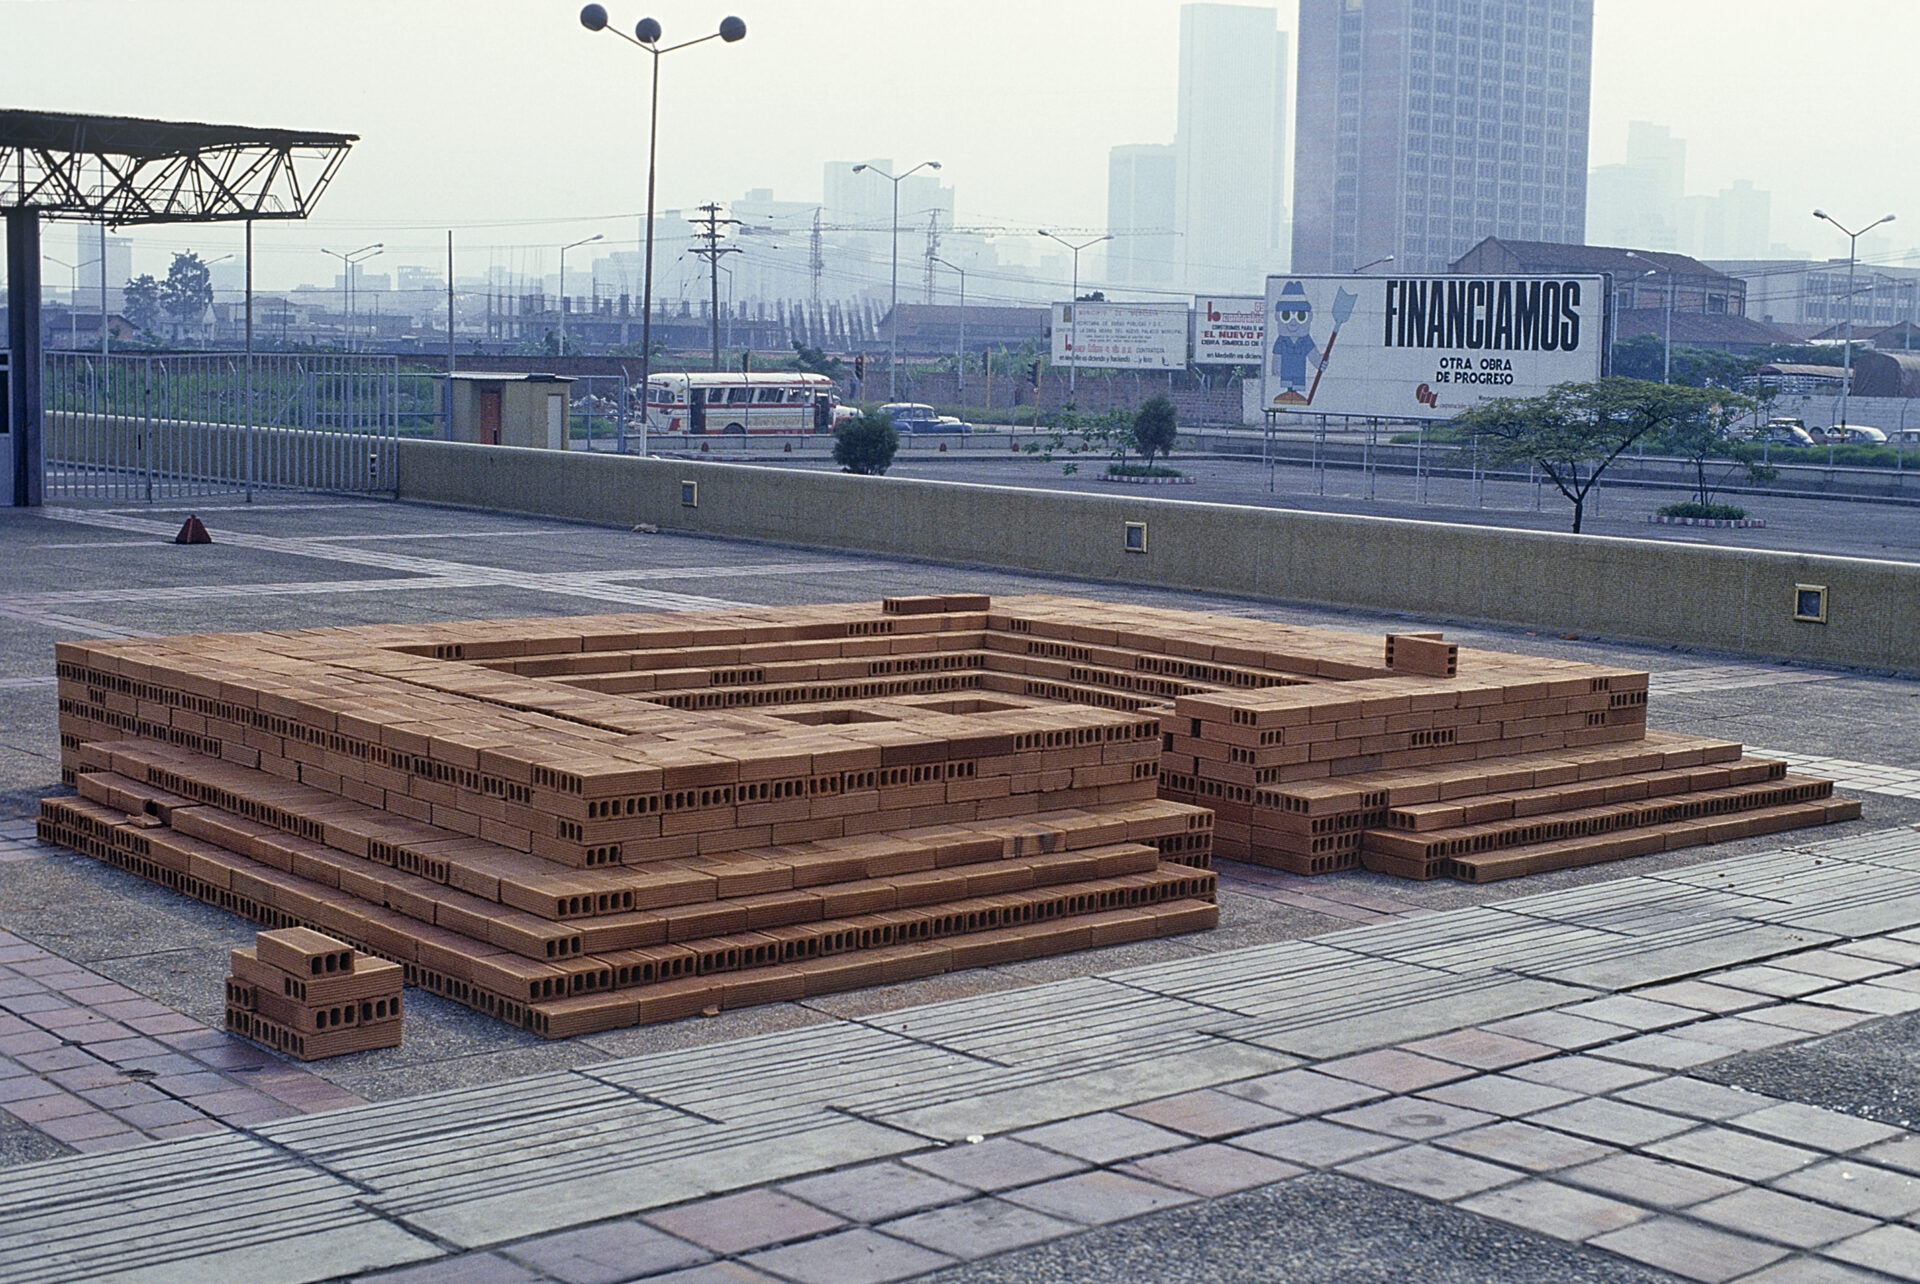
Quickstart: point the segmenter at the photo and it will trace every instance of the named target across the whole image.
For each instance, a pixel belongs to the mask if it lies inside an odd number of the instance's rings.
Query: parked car
[[[1848,444],[1873,445],[1887,444],[1888,439],[1887,434],[1878,428],[1864,425],[1849,425],[1844,428],[1829,429],[1829,439]]]
[[[938,414],[932,406],[921,403],[889,403],[881,406],[881,412],[890,417],[896,430],[902,433],[971,433],[972,426],[952,416]]]
[[[1769,420],[1758,436],[1760,440],[1800,446],[1811,446],[1819,443],[1800,419],[1789,417],[1775,417]]]

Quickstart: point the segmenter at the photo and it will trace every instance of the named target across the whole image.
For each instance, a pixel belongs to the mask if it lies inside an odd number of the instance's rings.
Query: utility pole
[[[934,301],[935,277],[935,267],[939,260],[940,237],[939,222],[940,210],[931,210],[925,254],[924,302],[930,306]]]
[[[824,264],[821,218],[823,212],[818,206],[814,212],[809,247],[809,266],[811,278],[811,293],[810,302],[814,313],[819,311],[821,300],[821,288]]]
[[[723,255],[741,252],[738,247],[721,245],[725,226],[739,226],[740,220],[720,217],[720,205],[711,202],[698,207],[703,217],[689,220],[696,225],[695,239],[706,243],[692,247],[691,253],[707,259],[710,268],[711,296],[710,312],[712,361],[711,369],[718,371],[722,368],[720,359],[719,292],[719,260]]]

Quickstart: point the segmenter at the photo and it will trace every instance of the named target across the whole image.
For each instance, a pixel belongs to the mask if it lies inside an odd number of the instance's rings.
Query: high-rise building
[[[1176,148],[1165,144],[1131,144],[1110,149],[1107,229],[1115,238],[1106,244],[1106,278],[1112,285],[1157,288],[1179,287],[1183,275],[1183,250],[1175,221]]]
[[[1392,255],[1395,272],[1437,272],[1485,236],[1578,244],[1585,235],[1593,0],[1300,0],[1292,266],[1298,272],[1349,271]]]
[[[82,224],[76,227],[74,252],[78,266],[78,287],[83,291],[93,291],[95,304],[101,284],[100,264],[102,243],[101,230],[98,224]],[[106,280],[109,290],[114,292],[114,299],[132,276],[132,242],[129,238],[109,234],[104,238],[106,261]]]
[[[1642,121],[1629,122],[1625,162],[1595,167],[1589,177],[1586,240],[1599,245],[1631,246],[1667,251],[1682,249],[1697,253],[1696,246],[1683,246],[1680,230],[1685,182],[1686,142],[1673,137],[1668,127]]]
[[[1277,29],[1274,9],[1215,3],[1193,3],[1181,7],[1178,109],[1175,137],[1174,228],[1179,231],[1184,288],[1196,291],[1256,292],[1265,275],[1284,264],[1287,197],[1286,161],[1290,35]]]

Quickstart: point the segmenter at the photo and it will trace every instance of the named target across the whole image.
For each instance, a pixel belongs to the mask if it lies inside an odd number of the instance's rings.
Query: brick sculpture
[[[232,974],[226,983],[226,1029],[305,1061],[367,1050],[401,1045],[403,970],[398,964],[360,953],[347,944],[309,929],[297,927],[257,933],[255,946],[231,951]]]
[[[1795,780],[1728,743],[1645,734],[1646,673],[1460,649],[1431,633],[1370,637],[1249,620],[1045,596],[931,595],[856,605],[353,628],[61,644],[58,650],[63,772],[80,794],[43,803],[42,836],[274,927],[309,927],[400,965],[408,981],[553,1038],[1214,926],[1213,852],[1308,873],[1367,864],[1399,874],[1483,879],[1859,814],[1824,782]]]

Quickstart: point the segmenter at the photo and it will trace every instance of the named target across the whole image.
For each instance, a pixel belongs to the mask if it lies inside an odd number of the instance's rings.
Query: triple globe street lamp
[[[889,321],[890,337],[889,372],[889,401],[896,400],[895,380],[897,376],[899,319],[897,315],[899,213],[899,184],[922,168],[941,169],[941,162],[929,159],[896,176],[867,163],[856,164],[852,169],[853,174],[867,171],[887,180],[893,185],[892,212],[892,266]]]
[[[636,25],[633,37],[610,27],[607,11],[602,4],[590,3],[583,7],[579,16],[581,24],[591,32],[607,31],[653,56],[649,127],[649,145],[644,266],[641,374],[643,423],[650,381],[652,298],[659,69],[661,55],[718,38],[728,43],[738,42],[746,36],[746,25],[742,19],[732,16],[724,18],[715,32],[673,46],[661,47],[662,25],[654,18],[643,18]]]

